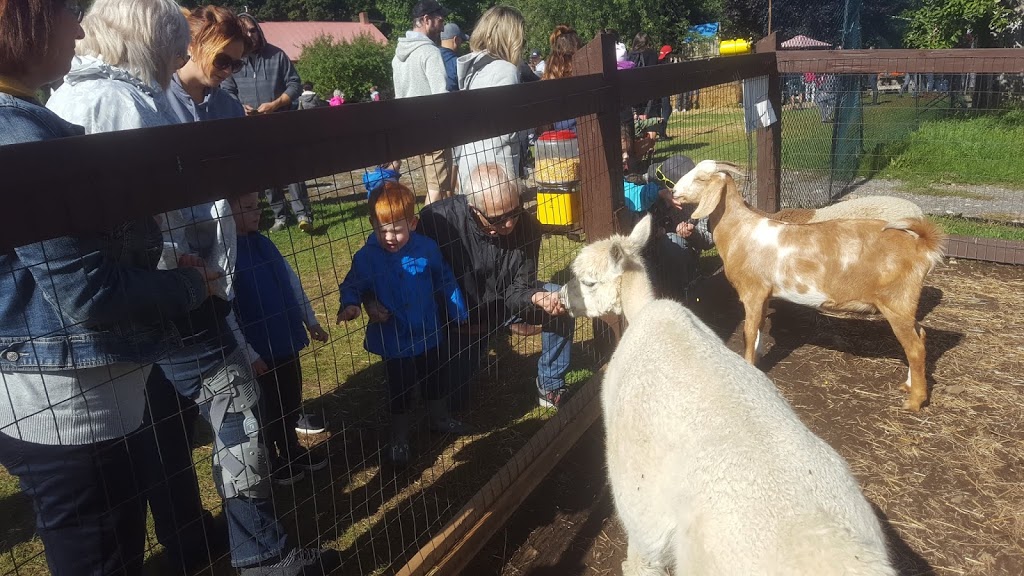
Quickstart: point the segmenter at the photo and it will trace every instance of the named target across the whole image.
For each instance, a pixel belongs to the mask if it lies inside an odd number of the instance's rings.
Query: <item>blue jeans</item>
[[[500,326],[504,327],[521,322],[542,326],[542,349],[538,364],[537,384],[540,391],[553,391],[565,386],[565,377],[570,365],[572,340],[576,321],[567,315],[553,317],[537,309],[520,317],[509,318]],[[471,381],[480,366],[481,359],[488,346],[489,334],[466,334],[453,329],[449,335],[449,357],[448,364],[441,373],[450,380],[449,387],[453,409],[460,410],[468,408],[471,395]],[[541,289],[557,292],[562,286],[546,282]]]
[[[567,314],[558,317],[554,317],[538,312],[531,318],[522,319],[533,324],[538,320],[542,327],[542,348],[540,357],[538,361],[538,388],[542,391],[554,391],[565,386],[565,376],[569,369],[571,358],[571,347],[575,325],[575,320]],[[561,289],[560,285],[552,283],[546,283],[542,286],[544,291],[557,292]],[[512,324],[522,320],[513,318],[507,324]]]
[[[37,444],[19,440],[0,433],[0,463],[19,479],[22,491],[32,499],[36,515],[36,530],[43,542],[49,571],[56,576],[77,576],[138,575],[142,573],[146,526],[145,506],[133,472],[132,456],[135,452],[130,436],[94,444],[66,446]]]
[[[223,499],[231,547],[232,565],[236,567],[251,566],[267,560],[282,556],[287,552],[286,534],[282,526],[277,522],[272,498],[250,498],[240,497]],[[226,326],[221,326],[224,341],[213,339],[174,351],[159,365],[180,395],[195,399],[201,390],[204,378],[210,378],[222,370],[227,363],[239,360],[248,369],[244,353],[239,350]],[[243,444],[249,440],[243,427],[244,415],[240,413],[227,413],[220,430],[216,432],[224,446],[231,447]],[[202,417],[212,424],[210,414],[211,402],[201,402],[199,406]],[[222,480],[220,469],[215,466],[213,473],[215,483],[220,490]],[[268,469],[264,482],[270,482]],[[254,378],[250,372],[246,372],[248,378]]]

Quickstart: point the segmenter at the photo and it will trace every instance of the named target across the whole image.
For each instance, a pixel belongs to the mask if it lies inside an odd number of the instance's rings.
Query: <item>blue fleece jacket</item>
[[[309,344],[304,317],[305,299],[303,294],[301,303],[296,293],[294,274],[283,256],[270,239],[255,232],[237,237],[237,257],[234,281],[235,296],[234,303],[240,325],[247,341],[261,358],[268,360],[280,360],[294,357]]]
[[[450,267],[444,260],[436,242],[426,237],[412,232],[409,242],[397,253],[390,253],[380,245],[375,234],[371,234],[363,247],[354,255],[351,269],[340,286],[341,306],[360,305],[364,297],[370,294],[391,313],[389,321],[381,323],[368,323],[364,347],[370,352],[386,358],[400,358],[417,356],[439,345],[441,322],[438,312],[439,301],[442,297],[448,320],[461,323],[468,319],[468,311],[461,291]]]

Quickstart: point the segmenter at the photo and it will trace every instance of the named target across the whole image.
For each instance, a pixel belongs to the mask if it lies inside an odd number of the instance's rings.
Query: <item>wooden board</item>
[[[580,386],[578,391],[530,440],[467,504],[454,519],[397,572],[397,576],[417,576],[430,575],[453,576],[460,574],[485,544],[507,521],[518,507],[551,471],[578,440],[600,417],[600,381],[603,376],[602,370]]]
[[[779,50],[777,54],[778,70],[784,74],[811,72],[818,73],[936,73],[951,74],[974,73],[1024,73],[1024,49],[1010,48],[988,49],[908,50],[883,49],[875,50]]]
[[[1020,265],[1024,264],[1024,242],[1019,241],[957,236],[950,236],[947,241],[946,253],[947,257],[980,260],[998,263]]]

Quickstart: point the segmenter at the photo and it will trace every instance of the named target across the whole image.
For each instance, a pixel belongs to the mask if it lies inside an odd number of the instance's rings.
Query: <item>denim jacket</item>
[[[196,308],[207,295],[201,274],[191,270],[155,270],[162,248],[161,232],[153,218],[143,218],[122,224],[115,229],[89,236],[65,236],[16,248],[0,254],[0,354],[0,371],[62,370],[123,362],[148,363],[165,352],[173,333],[163,320]],[[83,134],[81,128],[66,122],[40,105],[0,92],[0,146]]]

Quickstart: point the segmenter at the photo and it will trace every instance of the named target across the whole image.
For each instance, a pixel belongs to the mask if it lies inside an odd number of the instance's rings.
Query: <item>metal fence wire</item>
[[[127,482],[97,479],[112,503],[143,490],[151,511],[143,558],[124,558],[129,567],[143,562],[148,570],[220,574],[253,546],[247,537],[285,539],[287,548],[332,550],[340,555],[339,575],[396,573],[553,417],[555,403],[592,375],[599,363],[591,323],[564,316],[543,319],[537,308],[510,301],[512,290],[556,289],[568,279],[570,264],[582,244],[582,220],[588,208],[579,190],[609,175],[578,172],[579,151],[566,155],[565,173],[538,184],[537,137],[554,128],[523,125],[513,135],[524,173],[495,172],[473,185],[476,199],[458,194],[428,218],[423,204],[439,173],[441,154],[428,150],[408,158],[384,158],[367,168],[307,180],[289,188],[283,202],[269,183],[239,197],[161,214],[168,236],[181,239],[170,255],[172,266],[202,242],[206,253],[234,254],[223,267],[236,299],[222,299],[180,318],[168,311],[165,320],[190,342],[156,358],[155,367],[95,375],[95,387],[111,388],[115,402],[128,402],[127,386],[149,395],[146,421],[111,443],[124,452]],[[47,571],[42,541],[33,534],[31,502],[6,471],[1,473],[6,524],[0,568],[3,574],[41,574]],[[258,382],[261,397],[245,415],[259,421],[258,433],[247,419],[234,439],[213,432],[219,399],[206,388],[219,378],[230,382],[236,398],[249,395],[247,382]],[[231,495],[222,478],[234,455],[253,473],[263,471],[259,494]],[[454,147],[455,161],[464,165],[493,162],[505,152],[485,138],[474,147]],[[499,262],[461,261],[465,237],[504,250]],[[411,236],[408,252],[388,253],[388,227],[404,221]],[[31,413],[15,414],[11,427],[60,417],[54,409],[43,407]],[[406,220],[402,194],[388,196],[395,182],[408,188],[416,217]],[[87,389],[60,399],[67,407],[88,406],[92,399]],[[465,317],[465,304],[454,305],[451,280],[464,300],[484,303]],[[373,302],[381,303],[396,323],[368,316]],[[454,166],[447,174],[449,187],[469,193]],[[257,454],[252,461],[228,449],[239,441]],[[380,343],[400,345],[395,357],[381,357]],[[110,512],[94,511],[78,520],[109,521]],[[239,334],[256,349],[262,364],[246,353]],[[521,267],[487,276],[486,265]],[[354,304],[359,315],[337,321],[340,312]],[[34,266],[53,274],[56,263],[41,261]],[[19,384],[5,371],[5,393]],[[504,298],[480,300],[486,291],[498,291]],[[222,320],[228,312],[237,319],[237,330]],[[256,534],[235,530],[245,521]],[[202,553],[185,546],[203,545]]]
[[[783,188],[780,200],[783,207],[821,207],[851,195],[902,195],[920,204],[925,212],[941,216],[954,215],[1013,223],[1021,221],[1024,198],[1013,184],[1015,178],[1005,170],[1012,145],[996,127],[1019,128],[1018,97],[1011,86],[1020,81],[1020,75],[964,73],[916,73],[909,69],[910,61],[888,60],[872,63],[889,71],[872,74],[794,73],[782,75]]]

